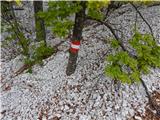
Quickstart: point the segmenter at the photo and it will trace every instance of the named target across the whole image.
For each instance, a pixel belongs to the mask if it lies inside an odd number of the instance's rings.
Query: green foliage
[[[42,60],[48,57],[53,54],[54,50],[52,47],[46,46],[43,42],[39,44],[41,45],[35,49],[34,54],[32,58],[34,63],[36,64],[39,63],[37,64],[42,64]]]
[[[34,45],[32,45],[31,49],[33,53],[33,54],[29,56],[31,57],[26,57],[24,60],[25,64],[28,65],[28,71],[26,72],[32,73],[32,66],[36,64],[38,64],[42,65],[43,63],[43,59],[47,58],[53,54],[54,53],[54,49],[52,47],[48,46],[46,46],[44,42],[40,42],[39,46],[37,47]]]
[[[143,35],[136,31],[133,37],[129,42],[132,47],[136,50],[137,57],[136,58],[129,55],[128,52],[124,51],[119,51],[117,52],[113,55],[109,55],[107,58],[108,64],[106,67],[105,71],[106,75],[110,76],[111,78],[119,80],[123,83],[127,83],[138,82],[140,81],[141,74],[145,74],[149,73],[150,66],[151,67],[160,67],[160,46],[158,46],[150,34],[145,34]],[[111,43],[114,48],[117,48],[119,43],[113,40],[112,43]]]
[[[99,20],[103,20],[105,16],[101,11],[101,8],[106,7],[107,7],[110,2],[110,0],[104,0],[100,1],[89,1],[87,6],[88,10],[88,16],[89,16],[95,19]]]
[[[108,75],[112,78],[114,79],[121,80],[122,83],[131,83],[132,79],[131,81],[131,76],[129,75],[130,73],[126,70],[121,68],[125,67],[128,68],[129,68],[133,71],[136,71],[137,69],[137,61],[128,55],[128,53],[123,51],[119,51],[121,52],[118,52],[114,55],[109,55],[107,58],[107,60],[109,63],[107,66],[105,71],[107,75]]]
[[[21,51],[20,52],[24,57],[24,63],[29,67],[28,72],[32,73],[32,69],[31,69],[34,64],[42,64],[42,60],[50,56],[54,52],[53,48],[52,48],[48,46],[43,42],[37,47],[35,45],[32,49],[32,51],[30,51],[31,47],[30,46],[31,40],[26,38],[23,32],[23,28],[20,23],[16,18],[12,19],[3,19],[2,21],[2,25],[5,26],[5,27],[2,32],[7,32],[9,34],[4,41],[3,44],[7,45],[6,46],[11,43],[12,44],[14,44],[18,47],[16,48],[20,48]],[[14,17],[14,11],[8,11],[11,16]],[[7,4],[4,6],[3,7],[5,10],[8,9],[9,5]],[[33,54],[30,53],[33,52]],[[2,12],[4,12],[3,10]],[[40,34],[42,34],[41,32]]]
[[[7,27],[5,28],[3,32],[8,32],[9,34],[2,43],[4,44],[2,45],[8,46],[10,43],[18,45],[16,46],[22,50],[20,51],[24,56],[28,56],[29,52],[29,49],[28,48],[30,40],[26,38],[25,37],[23,32],[22,31],[18,31],[18,30],[20,27],[19,23],[16,24],[18,24],[16,27],[14,22],[13,22],[9,23],[11,24],[6,24]],[[5,24],[4,22],[3,24]]]
[[[45,24],[50,27],[52,28],[53,33],[59,37],[66,37],[70,32],[70,31],[73,27],[75,21],[70,19],[72,16],[72,19],[74,15],[82,9],[81,2],[86,2],[87,6],[86,11],[86,15],[91,17],[92,18],[99,20],[103,20],[105,16],[102,11],[103,6],[104,7],[106,7],[110,4],[110,0],[102,0],[98,1],[88,0],[86,1],[49,1],[48,5],[49,7],[47,11],[45,12],[39,12],[39,14],[38,15],[45,20]],[[143,0],[144,2],[146,1],[144,0]]]
[[[15,16],[15,14],[13,8],[13,3],[8,3],[10,2],[3,1],[2,4],[2,21],[1,25],[3,26],[2,32],[6,32],[10,34],[6,37],[4,42],[3,42],[6,46],[10,43],[15,44],[21,49],[21,53],[25,56],[26,56],[30,55],[28,54],[29,50],[28,48],[29,42],[30,40],[26,38],[25,38],[24,34],[21,29],[22,27],[21,25]]]
[[[115,39],[114,38],[111,42],[111,46],[114,48],[118,48],[119,46],[119,42]]]
[[[68,33],[69,35],[69,30],[72,28],[73,24],[73,22],[68,20],[63,20],[65,21],[60,21],[56,23],[54,27],[52,29],[53,32],[57,34],[57,36],[65,37]]]
[[[44,12],[39,12],[39,16],[44,19],[47,26],[51,26],[52,28],[53,33],[58,36],[63,37],[65,37],[70,31],[73,26],[73,21],[69,19],[69,17],[81,9],[81,6],[78,4],[81,2],[65,1],[51,1],[47,4],[49,5],[48,11]]]
[[[48,5],[49,7],[47,11],[45,12],[39,12],[38,15],[42,18],[44,19],[46,25],[53,28],[52,29],[53,33],[59,37],[65,37],[70,31],[73,27],[75,21],[70,19],[72,18],[70,17],[74,18],[72,17],[83,8],[82,7],[80,3],[83,1],[49,1]],[[104,17],[103,13],[101,12],[101,8],[107,6],[109,4],[109,0],[105,0],[103,1],[84,1],[82,2],[86,2],[87,6],[86,15],[87,15],[95,19],[100,19],[101,21]]]
[[[130,40],[130,43],[131,45],[137,52],[138,59],[140,68],[144,70],[145,73],[144,67],[145,68],[149,68],[145,66],[156,67],[160,67],[160,46],[158,46],[154,40],[151,35],[148,34],[142,35],[140,33],[136,32],[135,35],[134,35],[132,40]],[[147,69],[146,70],[147,72]]]
[[[5,42],[7,46],[8,43],[15,42],[15,43],[19,49],[20,47],[21,49],[21,54],[25,56],[24,63],[29,66],[28,71],[29,72],[31,73],[31,69],[34,64],[42,64],[42,60],[50,56],[54,52],[53,48],[49,47],[46,46],[44,42],[40,43],[39,47],[35,47],[35,45],[33,49],[32,49],[34,52],[35,53],[31,56],[29,49],[30,49],[30,41],[32,40],[25,38],[25,37],[23,32],[19,32],[18,33],[17,28],[19,29],[20,25],[19,26],[19,22],[16,26],[14,22],[10,22],[12,23],[6,30],[6,32],[10,33],[10,35],[6,37]]]
[[[95,19],[99,20],[103,20],[104,16],[102,12],[101,13],[100,8],[97,8],[96,6],[96,2],[93,2],[91,5],[89,3],[88,7],[89,5],[88,10],[88,16],[89,16]],[[95,3],[94,5],[93,3],[94,3]]]

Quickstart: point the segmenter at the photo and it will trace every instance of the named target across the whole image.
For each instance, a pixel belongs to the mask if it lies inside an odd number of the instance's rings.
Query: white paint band
[[[80,48],[80,45],[71,44],[71,48],[78,49]]]

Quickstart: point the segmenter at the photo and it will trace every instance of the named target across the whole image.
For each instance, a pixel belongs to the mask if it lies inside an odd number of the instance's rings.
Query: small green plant
[[[42,64],[42,60],[48,57],[53,54],[54,50],[52,47],[48,46],[46,46],[44,42],[41,42],[39,46],[39,47],[36,48],[33,55],[33,60],[36,64],[39,63],[37,64]]]
[[[147,34],[145,34],[143,35],[136,31],[133,37],[129,42],[130,44],[136,52],[136,57],[130,56],[128,52],[126,51],[120,51],[116,52],[113,56],[112,54],[107,57],[108,64],[107,65],[105,71],[106,75],[107,75],[114,79],[119,80],[123,83],[128,83],[130,84],[134,82],[139,82],[140,80],[141,74],[145,74],[149,73],[151,67],[160,67],[160,46],[158,46],[151,35]],[[118,44],[114,39],[112,43],[113,48],[117,48]]]
[[[53,54],[54,53],[54,49],[52,47],[48,46],[45,46],[47,45],[43,42],[40,42],[40,43],[37,48],[35,45],[32,45],[31,49],[32,51],[32,55],[31,53],[30,58],[26,57],[26,59],[24,59],[26,65],[28,65],[28,72],[31,73],[32,73],[32,66],[36,64],[38,64],[42,65],[43,63],[43,59],[47,58]]]

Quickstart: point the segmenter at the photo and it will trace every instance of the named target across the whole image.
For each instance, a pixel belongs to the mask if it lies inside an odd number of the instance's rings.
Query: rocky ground
[[[68,50],[69,46],[69,42],[68,40],[59,46],[59,51],[45,60],[43,66],[35,65],[33,68],[33,73],[31,74],[23,72],[22,74],[15,76],[16,71],[24,65],[21,61],[22,56],[18,56],[14,59],[7,61],[3,60],[1,63],[1,97],[0,95],[1,103],[0,118],[3,120],[71,120],[152,120],[156,120],[160,119],[154,115],[154,111],[149,109],[147,104],[148,102],[144,89],[141,84],[123,85],[119,83],[115,84],[111,79],[104,75],[104,68],[106,64],[104,55],[115,51],[110,49],[110,45],[106,41],[113,37],[109,30],[102,25],[94,24],[84,29],[82,44],[79,53],[76,72],[70,76],[66,76],[65,71],[69,55]],[[115,28],[120,28],[125,35],[124,37],[127,46],[127,40],[131,37],[135,19],[135,13],[131,6],[126,5],[119,10],[118,12],[129,11],[123,14],[112,14],[108,19],[113,24],[119,24],[118,27],[114,25]],[[153,98],[155,104],[159,107],[160,95],[160,69],[152,69],[150,74],[142,77],[148,88],[150,93],[153,93]],[[153,6],[155,7],[141,8],[141,12],[151,25],[156,39],[160,41],[160,6]],[[138,17],[137,21],[138,23],[139,29],[142,33],[149,32],[149,30],[145,23]],[[55,42],[64,40],[56,38],[49,34],[48,37],[48,43],[54,46]]]

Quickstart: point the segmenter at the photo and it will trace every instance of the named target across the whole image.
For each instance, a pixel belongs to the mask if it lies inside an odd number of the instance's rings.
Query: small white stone
[[[64,107],[64,110],[68,110],[69,108],[66,104]]]
[[[95,100],[96,100],[98,95],[96,93],[92,95],[92,99]]]
[[[55,117],[56,115],[59,119],[61,116],[61,114],[55,114]]]
[[[80,116],[79,120],[88,120],[88,117],[85,115],[80,115]]]
[[[142,120],[142,118],[138,116],[135,116],[135,119],[138,120]]]

